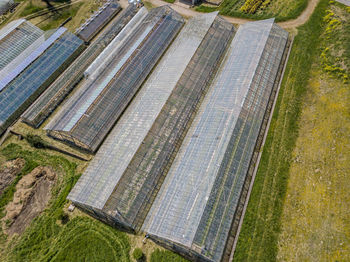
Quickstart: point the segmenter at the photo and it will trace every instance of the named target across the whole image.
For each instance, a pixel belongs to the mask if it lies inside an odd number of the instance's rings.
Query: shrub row
[[[247,13],[253,14],[261,7],[262,9],[266,8],[266,7],[270,2],[270,0],[247,0],[244,4],[240,9],[242,12]]]

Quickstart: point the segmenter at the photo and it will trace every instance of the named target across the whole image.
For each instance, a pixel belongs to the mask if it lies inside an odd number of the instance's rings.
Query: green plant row
[[[244,5],[239,9],[245,13],[247,13],[254,14],[257,10],[257,9],[261,7],[263,10],[270,2],[270,0],[246,0],[244,4]]]
[[[234,261],[276,261],[278,238],[281,225],[281,219],[288,181],[290,165],[292,161],[292,154],[298,135],[298,125],[304,96],[312,65],[319,53],[319,40],[324,28],[324,23],[322,18],[328,5],[328,0],[321,0],[313,14],[306,24],[298,28],[298,34],[295,38],[274,112],[255,181],[234,256]]]

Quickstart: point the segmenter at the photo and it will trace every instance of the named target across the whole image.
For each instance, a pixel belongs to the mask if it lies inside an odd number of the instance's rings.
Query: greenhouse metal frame
[[[195,112],[216,71],[234,32],[233,26],[219,17],[215,13],[200,16],[189,21],[164,56],[155,70],[151,75],[106,140],[86,172],[79,181],[69,196],[71,200],[99,218],[105,216],[105,220],[112,224],[120,223],[132,231],[139,231],[155,196],[163,181],[163,170],[169,168],[183,137],[191,122],[191,117]],[[173,116],[165,121],[168,115]]]
[[[79,54],[83,48],[83,41],[74,35],[68,32],[66,32],[55,42],[38,58],[18,76],[5,87],[0,93],[0,133],[3,133],[23,112],[57,77]]]
[[[278,73],[281,68],[281,63],[288,39],[288,33],[274,24],[274,19],[246,23],[239,28],[216,78],[201,107],[165,180],[144,224],[144,229],[155,241],[171,248],[192,259],[200,258],[205,261],[214,261],[229,260],[225,253],[225,249],[231,251],[233,241],[229,238],[233,232],[232,228],[237,218],[240,203],[245,202],[242,198],[243,187],[250,167],[254,165],[254,154],[259,137],[263,136],[261,129]]]
[[[106,2],[101,8],[90,17],[76,33],[78,36],[86,42],[90,42],[99,32],[104,26],[116,16],[121,9],[121,7],[118,3],[111,1]]]
[[[179,31],[184,22],[183,18],[167,6],[152,9],[142,22],[128,38],[123,44],[119,46],[115,51],[117,55],[113,61],[113,65],[103,65],[106,69],[95,79],[91,79],[92,83],[88,83],[88,87],[83,89],[68,101],[58,115],[49,124],[46,128],[50,136],[68,142],[91,152],[95,152],[105,137],[141,86],[143,82]]]
[[[130,5],[121,12],[118,16],[101,34],[96,40],[92,42],[89,46],[67,69],[28,109],[22,116],[22,120],[26,123],[36,128],[40,127],[40,126],[58,106],[64,99],[74,88],[83,77],[85,71],[90,65],[120,32],[125,26],[134,16],[138,10],[137,6]]]
[[[0,30],[0,80],[7,75],[7,73],[17,66],[25,57],[21,56],[22,53],[25,53],[25,50],[28,49],[32,50],[39,46],[43,40],[39,40],[44,37],[44,32],[40,29],[24,19],[20,19],[14,21],[10,23]],[[14,62],[18,56],[17,62]]]
[[[187,23],[108,136],[87,169],[68,196],[72,202],[89,214],[115,227],[121,227],[132,232],[142,231],[155,242],[190,259],[211,262],[228,261],[251,183],[253,174],[285,63],[289,46],[288,33],[275,24],[273,19],[247,23],[240,26],[235,35],[233,26],[215,14],[207,14],[191,20]],[[93,69],[86,77],[93,76]]]

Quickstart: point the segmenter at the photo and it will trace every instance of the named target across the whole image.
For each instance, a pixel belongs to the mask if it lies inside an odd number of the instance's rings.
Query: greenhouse
[[[288,38],[288,33],[277,26],[272,19],[256,22],[250,22],[240,26],[221,66],[193,122],[154,202],[147,216],[143,229],[153,240],[194,260],[198,258],[204,261],[228,261],[228,256],[231,251],[237,223],[240,218],[241,210],[247,194],[244,189],[248,189],[255,163],[254,152],[258,153],[264,131],[263,123],[269,116],[267,109],[273,89],[277,87],[279,71],[282,66],[283,55],[285,51]]]
[[[91,152],[95,152],[103,140],[125,109],[160,58],[180,30],[184,22],[183,18],[167,6],[152,9],[132,31],[113,51],[114,58],[99,66],[102,66],[101,74],[90,76],[86,79],[84,87],[80,88],[49,124],[46,128],[50,136],[68,142]]]
[[[107,1],[104,5],[89,18],[76,32],[77,35],[86,42],[90,42],[91,39],[98,34],[101,29],[110,21],[114,18],[121,9],[121,7],[118,3],[111,1]]]
[[[111,223],[119,223],[132,230],[136,231],[140,230],[142,223],[153,200],[164,179],[163,172],[171,163],[170,159],[175,156],[176,149],[181,143],[181,138],[190,125],[189,119],[194,112],[209,85],[210,80],[214,75],[234,32],[233,26],[219,17],[215,13],[195,17],[187,23],[138,94],[109,135],[87,170],[70,194],[69,199],[98,216]],[[172,115],[168,121],[164,121],[166,116]]]
[[[13,70],[7,72],[7,76],[0,80],[0,91],[3,89],[13,80],[26,68],[38,58],[47,49],[59,38],[66,32],[66,28],[62,27],[55,31],[54,30],[48,33],[52,35],[50,35],[47,40],[46,40],[31,53],[26,57],[22,61],[21,63],[16,66]]]
[[[38,128],[57,107],[63,100],[73,89],[78,82],[83,78],[84,72],[89,66],[115,37],[120,33],[127,23],[131,20],[138,10],[137,6],[129,5],[126,9],[121,12],[116,19],[112,21],[110,25],[99,35],[97,39],[92,42],[89,46],[68,68],[27,110],[22,116],[22,120],[26,123],[36,128]]]
[[[66,32],[57,40],[38,58],[19,75],[8,84],[0,93],[0,133],[3,133],[44,90],[54,81],[57,77],[76,57],[83,50],[83,41],[74,35],[68,32]]]
[[[0,0],[0,15],[6,14],[15,4],[14,5],[14,0]]]
[[[0,61],[0,80],[4,78],[11,71],[15,68],[31,53],[37,48],[45,41],[44,32],[37,27],[32,24],[24,19],[20,19],[12,22],[8,24],[0,30],[0,54],[1,52]]]

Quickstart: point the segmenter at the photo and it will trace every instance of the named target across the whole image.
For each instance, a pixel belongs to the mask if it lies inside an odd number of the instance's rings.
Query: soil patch
[[[16,186],[16,191],[13,198],[13,201],[6,206],[6,216],[2,219],[4,231],[9,235],[13,235],[15,233],[21,234],[36,216],[40,214],[45,208],[51,197],[51,189],[56,179],[56,175],[50,167],[37,167],[30,173],[26,175],[20,180]]]
[[[4,191],[8,186],[12,184],[12,183],[16,177],[20,172],[24,166],[25,164],[25,160],[21,159],[14,159],[16,160],[7,161],[0,169],[0,196],[2,195]]]

